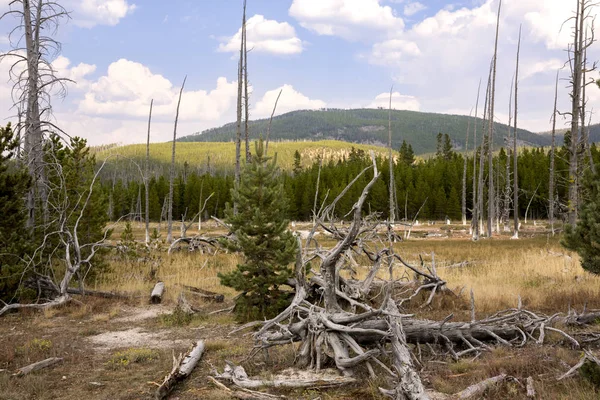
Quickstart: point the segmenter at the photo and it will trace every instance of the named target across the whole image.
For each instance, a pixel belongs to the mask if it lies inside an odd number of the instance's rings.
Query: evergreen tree
[[[294,156],[293,171],[294,175],[298,175],[302,170],[301,160],[301,156],[298,150],[296,150],[294,154]]]
[[[442,154],[445,160],[451,160],[453,156],[453,146],[450,138],[448,134],[444,134],[444,141],[442,149]]]
[[[600,274],[600,248],[597,243],[600,243],[600,177],[597,173],[595,176],[588,176],[585,181],[585,188],[589,195],[589,199],[584,204],[579,215],[579,219],[576,226],[566,225],[564,238],[562,242],[563,246],[571,250],[577,251],[580,255],[582,267],[589,272],[596,274]]]
[[[404,139],[400,149],[400,162],[401,162],[407,165],[412,165],[414,162],[414,152],[411,145],[407,144],[405,140]]]
[[[296,240],[288,228],[287,205],[276,159],[267,158],[264,154],[263,143],[261,138],[255,145],[255,153],[252,157],[252,162],[245,165],[239,183],[235,185],[232,194],[233,201],[237,204],[237,215],[230,206],[226,211],[226,219],[237,239],[236,243],[227,242],[230,248],[241,251],[244,256],[244,263],[238,265],[236,270],[228,274],[219,274],[222,284],[242,292],[236,303],[236,313],[239,320],[250,320],[260,318],[269,318],[276,315],[288,305],[290,292],[279,290],[294,273],[289,265],[295,258]]]
[[[0,127],[0,208],[4,216],[0,219],[0,300],[8,302],[18,297],[19,285],[24,277],[25,267],[23,260],[30,251],[32,246],[29,232],[26,228],[27,217],[24,200],[27,191],[30,186],[30,179],[26,169],[18,166],[15,161],[19,144],[15,137],[9,123],[5,128]]]

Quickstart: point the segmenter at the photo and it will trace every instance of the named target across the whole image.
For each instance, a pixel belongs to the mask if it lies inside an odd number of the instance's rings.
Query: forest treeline
[[[411,220],[418,215],[419,220],[441,220],[447,217],[455,221],[461,218],[462,181],[464,162],[464,155],[453,150],[448,136],[444,135],[435,155],[429,159],[416,161],[411,146],[404,142],[394,165],[397,204],[396,217]],[[322,163],[315,161],[309,167],[304,166],[299,152],[295,153],[294,167],[288,171],[282,171],[285,193],[289,201],[288,217],[292,220],[306,221],[311,220],[320,169],[317,205],[333,200],[358,173],[371,165],[370,155],[363,150],[352,148],[349,156],[337,161]],[[232,174],[186,167],[180,170],[175,180],[173,215],[174,220],[181,220],[183,215],[188,221],[204,206],[203,219],[223,216],[226,203],[231,202],[230,190],[233,186],[234,178]],[[535,219],[546,218],[548,213],[550,149],[538,148],[524,148],[518,153],[519,216]],[[141,179],[126,180],[104,176],[102,187],[107,198],[109,217],[114,220],[128,216],[133,219],[142,217],[144,209],[145,188]],[[389,164],[383,156],[377,156],[377,164],[383,176],[374,186],[365,204],[365,212],[379,212],[382,218],[387,218],[389,211],[388,198]],[[154,221],[165,220],[170,179],[166,173],[149,181],[150,219]],[[558,215],[566,212],[568,175],[568,148],[563,146],[556,149],[556,198],[559,204]],[[505,196],[507,152],[502,148],[494,155],[495,195],[499,211],[506,209],[505,198],[512,199],[512,195]],[[372,173],[367,171],[339,202],[335,210],[336,217],[342,219],[347,215]],[[467,156],[467,217],[471,218],[472,201],[473,157],[472,153]],[[592,144],[591,149],[594,160],[600,163],[600,155],[596,146]],[[512,161],[509,161],[509,171],[512,181]],[[512,201],[508,206],[512,216]],[[484,176],[488,176],[486,163]]]

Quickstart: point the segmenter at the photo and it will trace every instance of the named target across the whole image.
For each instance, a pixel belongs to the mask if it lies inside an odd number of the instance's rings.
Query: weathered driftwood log
[[[63,358],[52,357],[29,365],[21,368],[13,375],[19,377],[24,376],[32,372],[52,366],[63,361]]]
[[[507,374],[502,374],[497,376],[487,379],[476,384],[472,385],[460,392],[453,397],[458,400],[477,399],[481,398],[480,396],[489,388],[507,379]]]
[[[203,289],[191,286],[186,285],[182,285],[185,289],[208,301],[213,301],[217,303],[222,303],[224,300],[224,295]]]
[[[355,378],[340,376],[330,370],[313,373],[309,371],[287,370],[278,375],[274,375],[271,379],[265,379],[249,378],[243,367],[227,363],[223,373],[216,375],[216,378],[227,380],[244,389],[255,389],[263,387],[292,388],[322,388],[337,387],[357,382]]]
[[[178,358],[173,357],[173,368],[170,374],[166,376],[163,382],[156,391],[155,398],[158,400],[162,400],[172,391],[176,384],[184,380],[189,376],[200,360],[203,354],[205,346],[203,340],[199,340],[187,355],[183,359],[181,356]]]
[[[526,380],[527,397],[530,398],[534,398],[536,397],[536,393],[534,385],[534,381],[532,377],[530,375]]]
[[[163,294],[165,289],[164,281],[163,283],[159,281],[154,287],[151,293],[151,295],[150,300],[152,304],[157,304],[161,303]]]
[[[57,297],[60,293],[59,287],[52,281],[50,277],[44,276],[37,276],[27,279],[24,283],[25,287],[36,290],[41,297],[46,298],[52,298]],[[68,288],[66,293],[70,294],[81,295],[114,299],[127,299],[129,296],[117,293],[92,290],[73,288]]]

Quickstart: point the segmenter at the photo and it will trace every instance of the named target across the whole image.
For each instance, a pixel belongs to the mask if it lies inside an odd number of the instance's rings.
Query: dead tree
[[[173,241],[172,231],[173,217],[172,213],[173,209],[173,194],[174,190],[175,168],[175,163],[176,141],[178,120],[182,94],[184,89],[187,77],[187,75],[184,79],[182,86],[180,90],[179,95],[176,112],[174,127],[172,146],[172,155],[171,159],[169,188],[168,207],[168,213],[167,215],[168,221],[167,242],[170,243]]]
[[[0,316],[11,310],[27,308],[44,309],[64,304],[71,300],[69,286],[73,278],[85,275],[84,269],[94,267],[92,262],[98,250],[108,247],[107,239],[112,227],[105,229],[103,237],[95,242],[85,243],[81,241],[80,232],[86,230],[82,222],[95,189],[95,185],[101,172],[107,161],[106,159],[94,175],[89,186],[71,201],[59,201],[55,204],[49,204],[56,223],[56,229],[45,234],[41,243],[33,252],[29,260],[26,270],[33,269],[37,261],[42,255],[53,238],[58,238],[56,248],[50,252],[54,253],[60,250],[64,251],[64,273],[57,283],[48,277],[41,277],[52,286],[50,292],[57,293],[55,297],[45,302],[28,304],[5,304],[0,310]],[[62,198],[68,198],[66,192],[67,190],[61,168],[59,164],[46,163],[46,168],[55,168],[61,179],[57,187],[51,187],[51,191],[62,191]],[[48,262],[51,269],[53,260],[51,258]],[[88,252],[84,257],[84,251]]]
[[[241,155],[241,140],[242,118],[242,106],[244,71],[243,73],[244,66],[245,50],[244,41],[245,39],[244,34],[246,22],[246,0],[244,0],[241,34],[240,53],[238,65],[238,86],[237,103],[236,107],[237,113],[236,138],[236,148],[235,179],[235,184],[239,184],[241,167],[240,161]],[[237,205],[234,203],[234,213],[237,213]]]
[[[57,2],[49,0],[14,0],[9,2],[10,9],[1,16],[0,20],[7,16],[14,16],[19,22],[9,35],[9,41],[13,45],[11,50],[1,55],[0,60],[6,58],[15,59],[8,72],[13,83],[12,92],[13,103],[18,113],[19,121],[18,132],[24,132],[24,141],[23,152],[33,184],[27,196],[28,227],[33,228],[36,223],[36,199],[40,200],[45,220],[46,212],[47,186],[43,153],[43,145],[44,133],[50,129],[55,132],[63,132],[51,122],[52,109],[51,100],[54,96],[64,97],[66,93],[65,83],[70,80],[57,76],[51,61],[60,53],[61,43],[44,33],[55,34],[62,23],[69,18],[68,12]],[[20,113],[24,110],[24,119]]]
[[[551,140],[550,159],[549,182],[549,220],[552,236],[555,232],[554,228],[555,208],[555,139],[556,127],[557,105],[558,83],[559,71],[557,71],[556,76],[555,87],[554,106],[552,120],[552,131]]]
[[[505,173],[505,186],[503,215],[502,220],[503,218],[504,228],[505,232],[510,231],[509,225],[510,211],[510,200],[511,180],[510,175],[511,145],[512,114],[512,91],[514,80],[514,76],[511,82],[509,98],[509,114],[506,145],[507,143],[507,155]]]
[[[274,115],[276,111],[277,105],[283,89],[282,88],[279,92],[273,107],[268,126],[267,131],[265,143],[265,156],[267,155],[270,135],[272,122]]]
[[[518,192],[519,188],[518,183],[518,154],[517,149],[518,127],[517,119],[518,115],[518,97],[519,61],[521,38],[521,27],[520,25],[517,49],[514,88],[514,127],[513,131],[514,135],[513,142],[513,194],[514,226],[513,239],[518,239],[519,227],[519,213]]]
[[[497,55],[498,39],[502,1],[500,0],[498,7],[494,50],[491,86],[489,103],[488,126],[488,163],[489,167],[488,196],[487,236],[491,238],[493,230],[493,221],[495,217],[495,203],[493,199],[494,194],[493,161],[493,140],[494,118],[495,91],[496,75]]]
[[[462,186],[462,222],[463,226],[466,226],[466,200],[467,196],[466,192],[467,182],[467,162],[468,142],[472,112],[472,108],[471,110],[468,121],[467,128],[465,146],[465,152],[463,169]]]
[[[589,84],[595,85],[595,80],[587,81],[586,76],[588,72],[596,71],[596,62],[588,69],[587,54],[587,49],[594,41],[594,20],[592,20],[591,28],[591,39],[588,39],[588,35],[586,30],[584,42],[583,54],[582,87],[581,114],[581,129],[582,135],[581,140],[584,153],[584,158],[587,157],[590,168],[593,174],[596,174],[595,164],[592,155],[589,140],[589,122],[586,127],[586,107],[587,105],[586,88]],[[590,122],[591,120],[591,113],[590,111]]]
[[[244,57],[243,63],[244,100],[244,131],[245,145],[246,163],[251,163],[251,156],[249,140],[249,102],[248,79],[248,66],[247,59],[248,53],[247,46],[246,11],[246,1],[244,1],[243,21],[242,26],[242,41]]]
[[[392,97],[393,85],[390,90],[389,104],[388,117],[388,147],[389,169],[389,226],[388,224],[390,239],[394,236],[393,232],[394,230],[396,202],[395,195],[394,165],[393,157],[392,140],[391,113],[392,111]]]
[[[585,99],[582,99],[582,90],[585,84],[584,80],[585,64],[585,53],[587,48],[591,46],[594,41],[592,28],[592,39],[586,41],[584,38],[587,30],[586,21],[592,18],[591,11],[596,4],[590,0],[577,0],[577,4],[575,16],[570,18],[574,21],[573,35],[573,46],[568,50],[569,56],[569,62],[571,74],[570,80],[571,88],[571,111],[569,114],[571,118],[571,140],[569,152],[569,174],[568,197],[568,223],[574,225],[577,220],[579,201],[579,179],[580,175],[579,162],[579,147],[581,138],[580,129],[584,129],[579,124],[582,116]]]
[[[151,119],[152,115],[153,99],[151,101],[149,114],[148,125],[147,141],[146,146],[146,157],[144,178],[145,194],[145,240],[146,244],[150,244],[149,223],[149,169],[150,147],[150,139]]]
[[[484,170],[485,158],[486,144],[489,146],[486,142],[485,131],[482,129],[482,138],[480,147],[479,162],[478,184],[477,203],[476,211],[477,217],[477,222],[473,237],[473,240],[479,240],[483,227],[484,193]],[[484,126],[489,116],[489,100],[491,85],[492,65],[490,65],[490,71],[488,77],[488,82],[486,92],[482,125]]]
[[[472,209],[471,232],[473,240],[478,240],[476,227],[478,215],[477,210],[477,129],[478,107],[480,94],[481,84],[481,79],[480,79],[478,87],[476,104],[475,108],[475,112],[473,142],[473,181],[472,204]]]

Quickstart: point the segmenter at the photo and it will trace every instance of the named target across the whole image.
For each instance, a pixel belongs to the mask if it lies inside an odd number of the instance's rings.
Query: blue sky
[[[248,0],[249,80],[252,87],[251,117],[258,118],[269,114],[278,92],[283,89],[278,109],[280,113],[296,109],[331,107],[347,108],[385,106],[390,86],[394,85],[393,108],[468,115],[474,105],[478,81],[486,78],[492,51],[498,0]],[[53,62],[59,73],[74,80],[65,99],[56,99],[53,104],[57,123],[69,134],[86,137],[91,144],[144,142],[149,99],[154,99],[156,108],[152,136],[154,141],[167,141],[171,136],[177,93],[184,76],[188,76],[183,100],[179,135],[189,134],[232,121],[235,117],[237,52],[242,0],[64,0],[60,2],[72,13],[72,19],[59,30],[57,37],[63,44],[62,54]],[[498,64],[496,120],[508,123],[508,97],[514,66],[519,24],[523,25],[519,118],[521,127],[536,131],[548,130],[552,106],[554,74],[564,64],[569,34],[568,28],[560,29],[562,21],[569,17],[574,0],[504,0],[501,18]],[[10,85],[6,58],[0,65],[0,119],[10,119]],[[16,22],[9,17],[0,22],[0,53],[11,47],[7,34]],[[561,81],[560,108],[568,109],[567,81]],[[600,91],[589,88],[589,109],[600,104]],[[9,0],[0,0],[0,11],[7,11]],[[598,52],[593,46],[589,58],[596,61]]]

